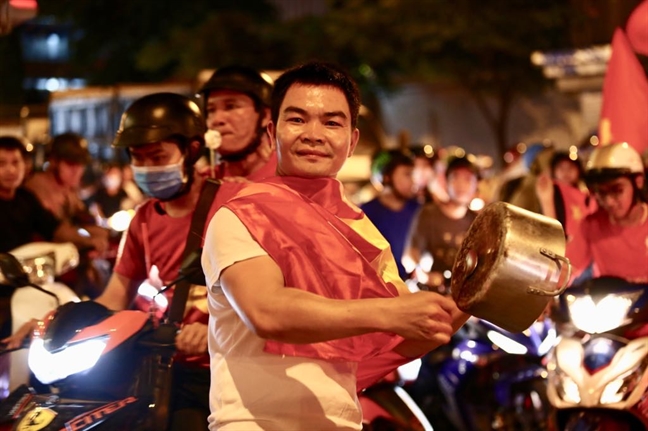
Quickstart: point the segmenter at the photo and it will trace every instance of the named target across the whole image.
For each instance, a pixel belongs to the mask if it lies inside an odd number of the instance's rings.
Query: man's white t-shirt
[[[207,229],[202,260],[202,264],[209,290],[209,310],[210,314],[208,343],[211,360],[210,415],[208,420],[210,431],[260,431],[349,430],[361,430],[362,415],[356,393],[356,378],[357,362],[333,362],[301,357],[281,356],[263,352],[265,341],[251,332],[239,317],[223,293],[219,280],[221,272],[233,263],[268,254],[251,236],[247,229],[234,213],[224,207],[216,212]],[[259,285],[263,286],[263,280],[258,280]]]

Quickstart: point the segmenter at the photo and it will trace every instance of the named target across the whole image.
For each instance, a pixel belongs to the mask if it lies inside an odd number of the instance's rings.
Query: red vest
[[[394,285],[385,282],[371,264],[383,251],[367,241],[341,219],[365,219],[364,214],[344,201],[341,184],[335,179],[304,179],[292,177],[274,177],[245,187],[225,206],[235,213],[254,238],[268,253],[281,269],[287,286],[296,287],[331,299],[387,298],[397,296],[399,292]],[[410,360],[390,352],[403,339],[394,334],[379,332],[312,344],[291,344],[268,340],[265,344],[265,352],[282,355],[299,356],[335,361],[359,362],[358,379],[359,389],[376,380],[399,365]]]

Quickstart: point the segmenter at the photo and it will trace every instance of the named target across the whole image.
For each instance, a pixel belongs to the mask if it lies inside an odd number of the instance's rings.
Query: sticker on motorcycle
[[[19,423],[16,429],[18,431],[38,431],[43,429],[51,423],[57,415],[57,413],[49,408],[37,407],[27,413]]]
[[[114,413],[128,405],[137,401],[137,398],[133,397],[127,397],[127,398],[109,403],[91,411],[77,416],[66,423],[65,426],[65,431],[79,431],[92,428],[105,420]]]

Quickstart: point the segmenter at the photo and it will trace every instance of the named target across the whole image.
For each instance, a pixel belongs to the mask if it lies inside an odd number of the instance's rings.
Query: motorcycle
[[[545,430],[550,407],[546,397],[546,370],[544,363],[547,354],[556,342],[556,333],[553,323],[548,319],[539,320],[522,333],[511,333],[485,320],[471,317],[449,345],[437,349],[426,356],[419,377],[411,389],[411,393],[433,425],[435,430]]]
[[[562,319],[561,339],[551,354],[548,363],[548,398],[555,410],[553,425],[554,429],[591,431],[598,430],[647,430],[648,424],[648,284],[632,284],[618,278],[604,277],[586,281],[580,285],[572,287],[561,296],[557,316]]]
[[[405,388],[415,380],[419,372],[421,360],[417,359],[407,364],[402,365],[398,369],[386,376],[378,382],[362,391],[358,396],[363,414],[363,431],[433,431],[432,425],[423,412]]]
[[[0,429],[27,430],[80,430],[85,429],[106,430],[123,429],[134,430],[166,430],[168,421],[171,387],[171,372],[178,322],[167,321],[161,322],[152,314],[137,310],[110,311],[94,301],[63,304],[40,321],[32,337],[28,353],[28,365],[38,381],[52,389],[44,393],[37,393],[34,389],[24,385],[15,390],[0,405]],[[28,277],[17,260],[11,254],[0,254],[0,268],[11,286],[25,286]],[[187,269],[179,278],[165,287],[167,289],[183,278],[192,276],[194,269]],[[192,262],[200,261],[194,256]]]
[[[80,301],[75,293],[65,284],[55,281],[55,277],[73,269],[78,263],[79,255],[75,246],[71,243],[34,242],[19,247],[11,251],[28,275],[28,279],[25,284],[15,289],[11,288],[5,289],[4,293],[10,297],[9,308],[3,310],[3,316],[10,316],[10,319],[6,319],[2,338],[16,332],[24,324],[33,319],[41,319],[51,310],[64,303]],[[29,370],[27,366],[27,353],[23,350],[18,350],[3,356],[0,360],[0,399],[6,398],[9,393],[21,385],[29,383]]]

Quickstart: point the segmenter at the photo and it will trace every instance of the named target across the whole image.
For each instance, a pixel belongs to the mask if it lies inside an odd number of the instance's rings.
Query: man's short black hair
[[[18,150],[23,158],[23,160],[27,158],[28,154],[27,150],[23,142],[19,139],[15,137],[11,136],[0,136],[0,149],[11,151],[14,150]]]
[[[470,171],[479,179],[480,175],[479,174],[479,170],[476,165],[469,160],[465,155],[461,157],[454,157],[450,159],[447,166],[445,174],[447,179],[453,171],[461,168],[466,169]]]
[[[288,89],[293,85],[316,86],[327,86],[336,88],[343,92],[348,103],[351,117],[351,127],[356,128],[361,103],[359,90],[353,78],[344,70],[339,66],[331,63],[312,61],[292,68],[283,73],[275,82],[271,100],[271,114],[273,123],[277,124],[280,109]]]
[[[380,150],[373,156],[372,167],[372,173],[382,178],[381,182],[383,183],[386,177],[391,177],[397,167],[402,166],[414,167],[414,161],[411,156],[400,150]]]

